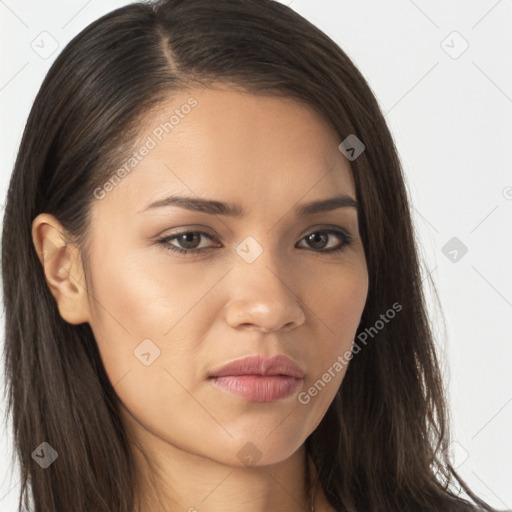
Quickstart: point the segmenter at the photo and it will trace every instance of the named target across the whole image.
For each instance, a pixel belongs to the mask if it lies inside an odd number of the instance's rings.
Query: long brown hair
[[[134,145],[141,117],[170,94],[195,84],[224,83],[255,94],[280,95],[304,102],[323,115],[342,141],[354,133],[367,149],[351,163],[360,208],[359,223],[369,274],[369,292],[357,336],[369,328],[395,303],[401,304],[400,313],[354,355],[338,393],[319,426],[305,442],[317,469],[317,481],[336,511],[460,511],[493,509],[474,495],[452,467],[448,453],[449,433],[443,387],[423,294],[418,255],[400,161],[387,125],[369,86],[347,55],[324,33],[288,7],[272,0],[164,0],[154,3],[134,3],[111,12],[88,26],[65,47],[47,74],[30,112],[9,186],[3,228],[2,257],[3,293],[5,312],[5,372],[8,384],[8,412],[12,413],[15,445],[21,473],[20,507],[32,504],[37,512],[132,512],[137,477],[115,390],[108,379],[89,324],[71,325],[61,319],[31,239],[32,220],[43,211],[54,215],[85,252],[94,189],[108,181]],[[43,471],[30,455],[44,441],[59,453],[58,461]]]

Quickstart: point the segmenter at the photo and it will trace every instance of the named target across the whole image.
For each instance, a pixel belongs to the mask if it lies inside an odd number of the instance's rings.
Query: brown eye
[[[221,246],[218,244],[215,246],[210,245],[201,247],[201,243],[205,239],[216,240],[214,236],[204,231],[185,231],[173,234],[157,240],[157,243],[167,249],[180,254],[198,254],[215,248]],[[314,251],[322,253],[333,253],[342,251],[351,243],[352,239],[348,233],[337,229],[325,229],[315,231],[303,237],[301,241],[305,241],[308,246],[301,248],[311,249]],[[335,238],[339,239],[336,245]]]
[[[310,248],[323,252],[337,252],[342,250],[351,243],[352,239],[348,234],[342,231],[330,229],[331,230],[319,230],[311,233],[304,237],[302,240],[306,241]],[[333,234],[342,242],[334,246],[328,247]]]
[[[201,241],[206,238],[213,240],[213,236],[208,233],[201,231],[187,231],[167,236],[158,240],[157,243],[172,251],[184,254],[188,254],[189,252],[198,253],[214,248],[212,246],[206,247],[199,247]],[[170,242],[176,240],[175,244]],[[175,246],[176,242],[179,246]]]

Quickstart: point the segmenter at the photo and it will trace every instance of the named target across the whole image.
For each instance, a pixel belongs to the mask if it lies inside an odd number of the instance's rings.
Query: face
[[[349,205],[323,211],[300,212],[307,203],[342,196],[357,199],[349,162],[338,149],[341,140],[315,111],[290,99],[257,96],[226,89],[198,89],[180,93],[148,115],[141,125],[140,143],[124,177],[97,190],[92,212],[90,258],[88,262],[90,322],[107,372],[123,405],[123,415],[143,439],[155,436],[171,446],[230,465],[241,466],[247,454],[260,464],[274,464],[292,455],[320,422],[341,384],[347,367],[338,361],[351,348],[367,297],[368,279],[365,257],[360,238],[356,208]],[[227,380],[209,378],[212,373],[225,364],[251,355],[267,358],[284,354],[302,370],[304,378],[268,377],[264,386],[257,376]],[[172,195],[236,205],[237,216],[215,207],[198,211],[163,200]],[[242,395],[235,393],[229,386],[245,389]]]

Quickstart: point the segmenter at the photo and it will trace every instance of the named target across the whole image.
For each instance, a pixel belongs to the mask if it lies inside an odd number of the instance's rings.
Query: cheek
[[[150,266],[138,258],[124,255],[109,261],[120,263],[99,266],[94,274],[95,305],[93,330],[107,375],[121,401],[129,412],[149,430],[158,431],[164,437],[166,433],[174,439],[199,438],[202,432],[200,426],[207,424],[214,428],[219,428],[199,402],[192,398],[204,392],[204,365],[209,361],[219,361],[220,356],[217,347],[204,347],[204,341],[218,318],[218,305],[226,301],[226,297],[215,285],[226,271],[217,268],[199,273],[196,265],[183,265],[172,272],[167,260],[163,266],[158,258]],[[187,425],[192,420],[198,424],[198,431],[192,435]],[[218,404],[209,402],[207,410],[218,410]],[[220,429],[219,436],[225,435],[224,430]],[[181,411],[180,417],[176,416],[176,410]],[[224,420],[228,423],[230,412]]]
[[[321,347],[327,347],[329,351],[338,350],[350,345],[356,333],[366,302],[368,291],[368,276],[365,265],[355,261],[351,266],[346,266],[335,267],[331,270],[323,268],[314,281],[316,286],[308,291],[307,302],[309,313],[325,334],[324,342]]]
[[[95,297],[92,327],[106,372],[119,399],[130,414],[148,430],[163,435],[167,434],[176,439],[187,439],[189,433],[187,425],[181,425],[177,411],[187,420],[194,418],[199,426],[212,421],[198,402],[191,398],[200,388],[201,377],[197,362],[197,356],[205,325],[212,322],[206,307],[212,304],[207,300],[202,300],[218,277],[213,275],[210,284],[208,279],[199,279],[186,272],[170,272],[156,266],[139,265],[134,258],[111,258],[120,264],[99,266],[94,273],[94,291]],[[200,437],[201,429],[193,435]]]
[[[124,257],[113,257],[102,265],[95,268],[93,274],[94,298],[91,302],[92,318],[90,324],[97,342],[104,365],[113,384],[127,372],[137,370],[147,362],[153,361],[169,368],[181,368],[174,361],[187,361],[187,354],[194,353],[196,340],[202,339],[198,334],[208,318],[201,307],[200,301],[212,286],[207,279],[201,280],[182,272],[170,272],[155,265],[149,266],[136,258]],[[197,321],[197,310],[202,310],[201,323],[188,321],[192,315]],[[172,341],[172,351],[168,350]]]
[[[361,265],[354,265],[350,271],[346,268],[331,272],[329,279],[319,276],[316,282],[322,286],[317,286],[308,296],[308,309],[311,317],[317,328],[313,329],[314,339],[311,344],[313,350],[310,354],[311,371],[305,382],[302,395],[299,395],[299,402],[313,410],[316,422],[320,422],[341,384],[352,356],[351,352],[352,346],[366,301],[368,289],[368,280],[366,268]]]

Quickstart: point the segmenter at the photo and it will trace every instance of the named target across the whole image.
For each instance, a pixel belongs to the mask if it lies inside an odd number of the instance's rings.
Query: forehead
[[[180,193],[247,204],[247,209],[251,210],[251,202],[266,200],[265,207],[278,206],[285,200],[289,203],[342,193],[354,195],[354,186],[350,164],[338,149],[340,142],[338,135],[319,113],[305,104],[290,98],[258,95],[223,88],[219,89],[193,89],[177,92],[141,118],[140,133],[133,155],[127,155],[124,167],[128,171],[108,195],[108,202],[115,201],[120,208],[130,206],[133,211],[140,211],[149,203],[169,193]]]

